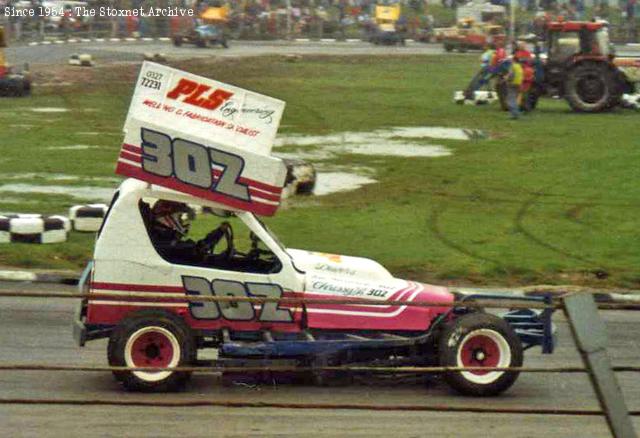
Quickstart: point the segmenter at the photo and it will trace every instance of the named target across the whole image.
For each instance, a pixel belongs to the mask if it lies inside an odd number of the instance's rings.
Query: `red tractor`
[[[535,105],[539,96],[556,96],[565,98],[574,111],[585,112],[598,112],[605,111],[620,105],[623,94],[633,94],[639,77],[640,67],[640,59],[630,59],[616,58],[609,40],[607,22],[551,21],[546,23],[543,41],[545,55],[537,55],[534,64],[536,72],[534,83],[528,97],[530,107]],[[504,84],[498,83],[498,91],[502,101],[506,91]]]

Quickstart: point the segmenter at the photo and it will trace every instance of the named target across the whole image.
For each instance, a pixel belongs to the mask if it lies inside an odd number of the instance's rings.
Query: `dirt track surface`
[[[344,42],[251,42],[231,41],[229,49],[214,47],[198,48],[191,45],[175,47],[169,42],[107,42],[100,43],[74,43],[13,47],[7,49],[7,58],[16,66],[26,62],[33,65],[50,64],[66,64],[71,54],[80,53],[90,53],[96,63],[127,62],[140,62],[145,53],[163,53],[170,59],[176,60],[192,58],[235,57],[266,55],[389,55],[395,54],[418,55],[431,55],[445,53],[440,45],[417,43],[409,43],[405,46],[375,46],[369,43],[361,42],[350,43]]]
[[[437,435],[443,437],[509,436],[514,437],[604,437],[608,434],[604,417],[559,416],[347,410],[197,407],[181,408],[86,406],[0,405],[0,436],[86,436],[87,430],[97,436],[210,436],[214,433],[218,436],[416,436]],[[486,399],[467,398],[452,394],[440,381],[427,384],[403,380],[361,382],[350,386],[334,388],[305,385],[224,385],[218,376],[196,375],[185,392],[174,394],[137,394],[124,392],[107,372],[34,372],[2,371],[0,375],[0,398],[135,400],[197,400],[302,403],[498,407],[596,409],[598,405],[586,375],[524,373],[513,388],[501,397]],[[74,346],[71,334],[74,300],[0,298],[0,363],[55,364],[96,366],[106,365],[106,341],[94,341],[84,348]],[[640,312],[604,312],[610,340],[610,354],[615,365],[638,365],[640,356],[640,346],[635,335],[640,323]],[[527,352],[525,366],[581,366],[580,359],[569,336],[568,327],[562,315],[556,315],[560,341],[557,353],[544,357],[536,351]],[[619,373],[618,377],[630,409],[640,410],[640,380],[635,373]],[[22,289],[75,291],[70,287],[46,285],[33,286],[21,285]],[[0,283],[0,289],[16,289],[16,283]],[[640,417],[634,423],[640,429]]]
[[[87,53],[92,55],[97,64],[119,62],[140,62],[145,53],[164,53],[171,61],[191,58],[240,57],[266,55],[342,55],[346,56],[357,55],[437,55],[446,53],[440,44],[427,44],[416,42],[408,42],[406,46],[378,46],[365,42],[343,42],[247,41],[231,41],[229,50],[218,47],[199,48],[189,45],[174,47],[171,42],[152,41],[116,42],[105,41],[101,43],[71,43],[34,46],[19,46],[6,49],[8,61],[16,65],[27,63],[35,65],[52,64],[66,64],[71,54],[80,53]],[[640,56],[640,47],[632,46],[618,46],[617,56]],[[462,56],[457,53],[451,53],[450,56]],[[479,58],[480,52],[474,52]]]

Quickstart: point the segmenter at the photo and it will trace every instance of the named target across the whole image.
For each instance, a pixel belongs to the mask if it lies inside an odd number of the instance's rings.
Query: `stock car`
[[[222,26],[213,24],[204,24],[188,30],[172,37],[174,45],[178,47],[186,43],[194,44],[199,47],[204,47],[208,44],[212,46],[219,44],[224,48],[228,48],[228,43]]]
[[[395,278],[380,264],[370,259],[286,248],[256,214],[131,178],[118,188],[96,240],[94,254],[81,279],[79,288],[90,296],[79,303],[74,321],[74,337],[80,346],[93,339],[109,338],[107,356],[111,366],[143,367],[218,366],[293,364],[307,367],[357,364],[414,365],[472,367],[521,367],[524,350],[541,345],[543,353],[551,353],[555,345],[550,310],[513,309],[497,315],[464,304],[480,297],[458,295],[442,287]],[[210,218],[219,223],[200,260],[187,262],[162,256],[149,230],[148,206],[160,199],[210,208],[219,214]],[[446,371],[442,377],[455,390],[465,395],[480,396],[496,395],[508,389],[518,378],[517,371]],[[185,371],[119,370],[113,373],[126,389],[142,391],[171,391],[183,387],[191,375]],[[192,301],[184,298],[212,296],[294,298],[334,301],[305,303]],[[212,362],[198,357],[204,349],[217,349],[218,359]],[[333,303],[337,300],[369,300],[377,305]],[[432,307],[380,303],[391,300],[409,303],[433,303]],[[523,301],[549,301],[543,297],[526,297]]]

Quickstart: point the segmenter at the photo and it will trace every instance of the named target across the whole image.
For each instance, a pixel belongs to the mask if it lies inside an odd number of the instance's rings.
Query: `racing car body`
[[[94,339],[109,337],[108,358],[112,366],[165,368],[206,364],[197,354],[207,348],[217,349],[217,365],[273,364],[279,361],[314,367],[328,364],[373,363],[500,367],[521,366],[524,349],[540,345],[547,354],[553,350],[550,311],[536,312],[529,310],[508,311],[500,316],[450,304],[457,298],[463,301],[475,298],[456,296],[445,288],[396,278],[377,262],[364,258],[287,249],[255,214],[274,214],[287,176],[283,161],[268,154],[285,103],[159,65],[144,63],[125,127],[126,136],[118,161],[117,173],[128,176],[116,192],[97,237],[93,257],[81,279],[80,288],[89,295],[78,304],[73,332],[79,345]],[[239,134],[219,124],[201,128],[217,134],[215,143],[195,135],[203,119],[171,127],[191,104],[177,102],[170,109],[155,109],[154,101],[196,88],[211,90],[227,97],[228,108],[237,108],[235,122],[244,128]],[[216,227],[201,240],[162,241],[157,232],[158,218],[154,214],[158,202],[201,206],[215,212],[196,232]],[[467,395],[495,395],[509,388],[517,378],[517,371],[478,371],[446,372],[444,377],[453,388]],[[190,375],[183,371],[128,370],[113,372],[126,388],[136,390],[170,390],[182,386]],[[223,121],[224,114],[218,108],[206,113],[209,120]],[[245,127],[257,133],[243,145]],[[246,298],[266,298],[265,302],[248,302]],[[159,84],[147,88],[150,76]],[[198,81],[201,88],[184,85]],[[190,251],[174,251],[180,245]],[[279,302],[290,297],[300,301]]]
[[[498,46],[503,46],[506,38],[503,26],[483,23],[477,23],[472,20],[462,20],[456,27],[443,29],[438,34],[437,39],[441,41],[446,51],[450,51],[457,50],[463,52],[467,50],[483,50],[487,45],[494,44]]]
[[[375,23],[372,34],[370,35],[369,40],[376,45],[392,45],[399,44],[404,45],[405,41],[404,32],[399,28],[398,23],[400,18],[401,6],[398,4],[385,6],[381,5],[375,5]]]
[[[221,25],[209,24],[204,24],[178,34],[173,37],[173,42],[175,46],[180,46],[185,43],[194,44],[199,47],[206,47],[208,44],[212,46],[219,44],[224,48],[228,48],[228,43]]]

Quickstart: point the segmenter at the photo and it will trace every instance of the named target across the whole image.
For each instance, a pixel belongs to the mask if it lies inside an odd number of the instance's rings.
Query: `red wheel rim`
[[[501,361],[501,351],[500,347],[495,340],[486,335],[478,334],[466,338],[464,343],[460,348],[460,353],[461,365],[464,367],[497,367]],[[477,375],[485,375],[491,371],[473,370],[467,372]]]
[[[134,342],[131,349],[131,356],[134,366],[139,367],[167,367],[171,362],[174,356],[174,350],[170,339],[162,333],[154,331],[150,331],[140,335]]]

